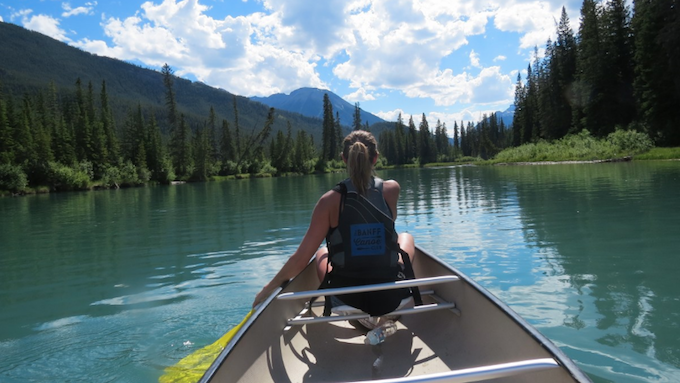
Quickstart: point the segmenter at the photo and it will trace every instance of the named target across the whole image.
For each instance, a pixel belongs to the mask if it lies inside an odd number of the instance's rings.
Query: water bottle
[[[395,322],[391,321],[388,321],[383,324],[368,332],[364,341],[366,345],[367,344],[373,345],[377,345],[381,343],[389,336],[394,334],[397,330],[397,326]]]

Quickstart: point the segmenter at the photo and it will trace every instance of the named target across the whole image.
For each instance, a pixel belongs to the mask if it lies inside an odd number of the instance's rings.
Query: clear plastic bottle
[[[394,334],[397,330],[397,326],[395,322],[390,320],[386,322],[372,330],[367,333],[364,342],[371,345],[377,345],[381,343],[389,336]]]

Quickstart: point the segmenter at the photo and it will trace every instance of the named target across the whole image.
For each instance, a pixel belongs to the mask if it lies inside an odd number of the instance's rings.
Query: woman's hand
[[[257,306],[259,305],[271,294],[272,290],[268,284],[257,294],[253,302],[252,306],[253,310]]]

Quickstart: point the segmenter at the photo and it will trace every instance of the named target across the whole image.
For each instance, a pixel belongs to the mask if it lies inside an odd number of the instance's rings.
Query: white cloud
[[[200,4],[199,0],[164,0],[160,3],[146,2],[136,14],[126,18],[109,18],[102,21],[105,34],[113,40],[110,45],[102,41],[85,39],[72,44],[95,53],[130,60],[138,60],[152,66],[171,65],[178,75],[192,75],[201,81],[247,96],[289,92],[303,86],[329,88],[320,77],[318,63],[323,63],[338,79],[348,81],[352,90],[346,97],[351,101],[369,101],[378,98],[376,91],[397,91],[409,97],[431,98],[438,107],[475,102],[490,104],[512,99],[514,78],[500,72],[500,67],[483,68],[476,51],[470,53],[470,62],[480,73],[457,72],[442,65],[443,59],[468,44],[467,37],[485,33],[491,18],[500,30],[520,33],[522,49],[543,44],[555,28],[553,20],[560,15],[558,0],[509,3],[493,0],[483,2],[424,0],[330,0],[326,2],[310,2],[306,0],[260,0],[266,11],[243,16],[215,19],[209,15],[210,7]],[[497,56],[493,62],[505,60],[505,56]]]
[[[549,38],[554,41],[556,34],[556,26],[560,19],[562,7],[566,8],[572,30],[577,31],[579,23],[579,10],[583,1],[573,0],[545,0],[541,1],[518,1],[505,4],[496,10],[494,21],[495,27],[504,32],[517,32],[521,34],[519,49],[529,49],[536,46],[543,47]]]
[[[104,32],[113,40],[113,48],[101,41],[82,40],[74,44],[95,53],[129,60],[136,59],[155,66],[160,66],[167,62],[179,76],[193,74],[198,80],[243,95],[267,95],[280,92],[288,92],[304,86],[327,88],[315,72],[315,59],[302,52],[279,47],[272,31],[279,27],[277,19],[257,14],[246,17],[227,17],[222,20],[210,18],[205,12],[208,8],[193,0],[179,2],[166,0],[157,5],[149,2],[142,4],[143,13],[123,19],[111,18],[103,22]]]
[[[59,27],[59,20],[50,16],[41,14],[31,16],[32,10],[27,9],[16,12],[12,15],[12,19],[17,17],[21,17],[21,24],[27,29],[39,32],[58,40],[65,42],[70,42],[71,40],[66,36],[66,32]]]
[[[493,62],[504,61],[508,58],[507,57],[503,55],[500,55],[496,57],[493,60]]]
[[[347,95],[343,96],[343,99],[350,102],[368,101],[372,101],[376,99],[376,97],[371,93],[362,87],[363,88],[360,88],[356,91]]]
[[[87,15],[92,15],[94,7],[97,5],[97,2],[88,2],[84,6],[72,8],[69,2],[62,3],[62,9],[65,11],[62,13],[62,17],[68,18],[68,17],[82,14]]]
[[[479,58],[479,54],[472,50],[469,55],[470,61],[472,67],[481,68],[480,60]]]
[[[3,18],[2,17],[1,15],[0,17],[0,22],[4,22]]]

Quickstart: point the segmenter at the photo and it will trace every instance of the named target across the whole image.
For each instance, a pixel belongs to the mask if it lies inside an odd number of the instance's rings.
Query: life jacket
[[[342,193],[338,226],[329,230],[326,238],[332,270],[327,274],[320,288],[332,288],[391,282],[401,279],[415,278],[408,254],[401,249],[397,242],[398,237],[391,212],[383,196],[383,186],[381,178],[373,178],[370,186],[364,195],[360,195],[349,179],[339,182],[333,190]],[[420,305],[420,297],[416,289],[391,290],[343,295],[337,297],[342,301],[373,316],[383,315],[396,309],[402,299],[412,294],[417,295],[416,302]],[[324,315],[330,315],[330,300],[327,296]],[[399,254],[403,254],[404,268],[399,262]]]

